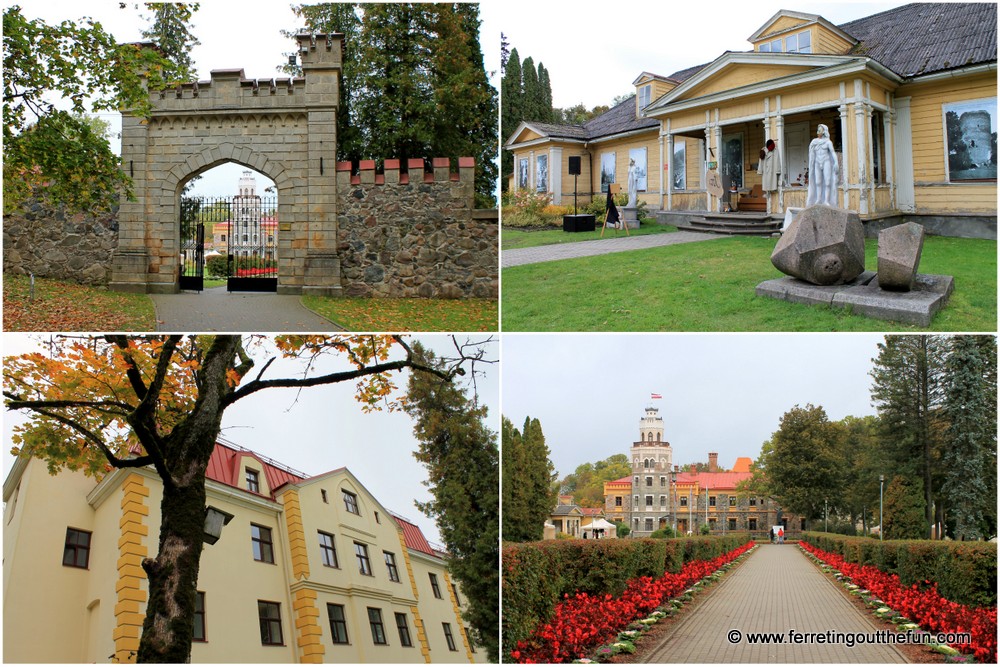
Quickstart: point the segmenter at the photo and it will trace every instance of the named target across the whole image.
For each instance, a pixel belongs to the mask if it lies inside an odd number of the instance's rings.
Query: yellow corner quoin
[[[472,653],[470,641],[467,635],[463,621],[461,612],[455,592],[455,588],[452,583],[449,575],[446,569],[444,573],[444,580],[452,602],[456,618],[460,637],[461,635],[469,663],[474,662],[474,657]]]
[[[420,643],[421,653],[426,663],[431,663],[430,650],[423,622],[417,605],[411,605],[410,610],[414,619],[414,624],[417,638]],[[419,601],[419,594],[414,575],[409,550],[406,545],[402,527],[397,527],[397,533],[413,596],[415,600]]]
[[[292,607],[295,616],[294,625],[298,634],[296,644],[300,650],[300,660],[304,663],[322,663],[325,650],[322,640],[322,632],[318,621],[320,614],[316,604],[317,594],[315,590],[303,588],[294,591]],[[287,529],[293,577],[299,581],[309,578],[310,572],[304,528],[298,490],[290,489],[281,496],[279,500],[283,504]]]
[[[120,557],[117,562],[118,576],[116,587],[118,604],[114,608],[116,622],[113,637],[115,644],[115,660],[120,663],[133,662],[134,655],[138,650],[143,621],[140,605],[146,601],[146,593],[140,586],[146,574],[141,566],[142,559],[148,555],[147,547],[142,544],[143,538],[148,535],[148,528],[145,524],[145,517],[150,513],[144,502],[149,494],[141,475],[131,474],[122,485],[123,494],[121,502],[122,516],[119,524],[121,535],[118,544]]]

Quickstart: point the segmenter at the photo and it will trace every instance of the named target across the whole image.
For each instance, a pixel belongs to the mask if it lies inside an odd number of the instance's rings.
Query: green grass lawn
[[[101,288],[84,286],[69,282],[36,278],[33,299],[28,276],[5,274],[3,281],[3,327],[4,331],[115,332],[144,332],[157,330],[153,302],[147,295],[113,292]]]
[[[529,231],[513,228],[503,228],[501,232],[501,249],[505,250],[590,240],[601,238],[601,228],[599,222],[594,232],[565,232],[560,228]],[[677,232],[676,227],[660,224],[650,217],[642,221],[639,229],[629,230],[629,234],[637,236],[662,233]],[[625,237],[625,230],[615,230],[610,228],[604,231],[604,238]]]
[[[411,331],[442,332],[498,331],[498,304],[496,300],[484,299],[447,300],[440,299],[344,298],[333,298],[306,296],[302,300],[306,307],[350,331],[406,332]]]
[[[503,331],[926,331],[913,326],[852,315],[842,309],[796,304],[754,295],[757,283],[782,276],[769,262],[777,239],[752,237],[722,239],[508,268],[502,271]],[[945,308],[936,315],[928,331],[996,332],[997,294],[997,246],[995,241],[933,237],[926,237],[920,267],[920,273],[953,275],[956,287]],[[866,240],[866,266],[873,271],[877,263],[876,239]]]

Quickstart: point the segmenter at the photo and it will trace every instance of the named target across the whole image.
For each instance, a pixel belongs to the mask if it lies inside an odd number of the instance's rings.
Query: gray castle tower
[[[672,469],[672,449],[670,443],[663,439],[663,420],[659,414],[659,409],[651,406],[645,409],[645,414],[640,420],[640,439],[632,444],[630,453],[632,472],[632,510],[630,524],[631,534],[637,537],[645,537],[654,531],[667,525],[670,510],[670,478],[669,474]]]

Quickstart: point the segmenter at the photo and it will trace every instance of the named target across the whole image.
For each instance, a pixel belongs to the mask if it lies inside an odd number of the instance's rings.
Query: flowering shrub
[[[596,595],[585,592],[566,593],[557,605],[550,619],[539,627],[527,638],[518,642],[511,655],[514,660],[524,663],[559,663],[582,659],[594,648],[604,644],[619,648],[616,641],[621,631],[634,621],[651,617],[651,613],[672,598],[685,592],[691,585],[739,557],[754,545],[751,541],[734,550],[713,559],[689,562],[677,573],[667,572],[656,578],[644,576],[629,580],[622,595],[614,596],[609,593]]]
[[[847,562],[842,556],[824,551],[802,541],[800,546],[820,560],[849,578],[861,589],[866,589],[883,604],[876,610],[876,614],[889,618],[894,618],[893,611],[913,621],[926,631],[941,633],[970,633],[972,642],[968,644],[956,644],[955,648],[964,653],[972,653],[977,661],[997,663],[997,608],[976,608],[954,603],[941,596],[936,583],[928,580],[907,586],[902,585],[898,575],[885,573],[871,565],[859,565]]]
[[[942,595],[954,602],[975,607],[993,607],[997,605],[997,544],[988,542],[959,542],[936,540],[890,540],[882,542],[868,538],[805,532],[801,538],[821,550],[841,556],[848,562],[860,565],[871,565],[885,573],[898,575],[903,585],[907,586],[927,580],[936,582]]]

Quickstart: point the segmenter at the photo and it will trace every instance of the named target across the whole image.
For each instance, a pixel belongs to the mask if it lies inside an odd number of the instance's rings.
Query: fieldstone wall
[[[53,208],[37,200],[26,201],[17,211],[3,217],[3,271],[8,274],[19,274],[58,279],[93,285],[107,285],[111,275],[112,256],[118,244],[117,211],[96,216],[92,214],[67,214],[62,208]]]
[[[499,293],[498,224],[496,212],[474,211],[474,159],[459,158],[459,173],[450,173],[449,159],[435,158],[432,172],[425,172],[424,160],[409,160],[406,173],[400,171],[400,160],[385,160],[384,174],[376,174],[374,161],[362,161],[358,173],[352,175],[350,162],[337,163],[338,228],[338,252],[344,296],[364,297],[497,298]]]

